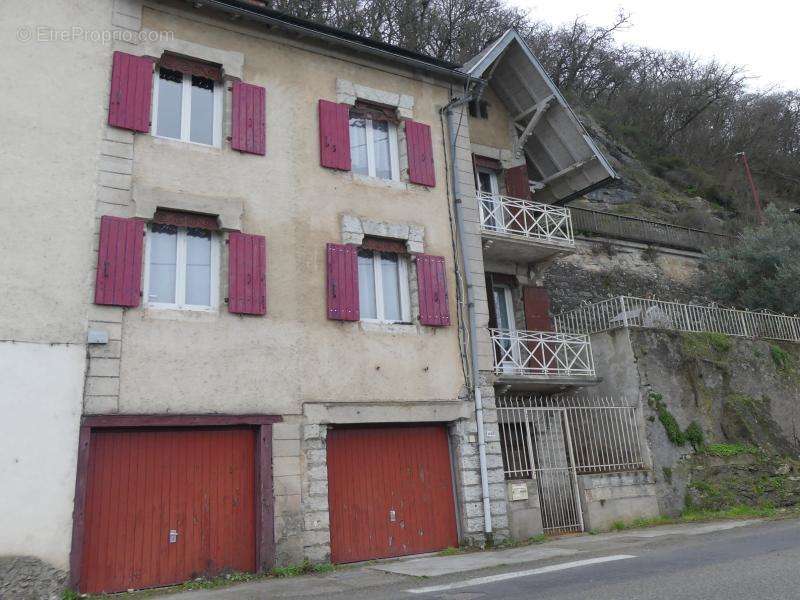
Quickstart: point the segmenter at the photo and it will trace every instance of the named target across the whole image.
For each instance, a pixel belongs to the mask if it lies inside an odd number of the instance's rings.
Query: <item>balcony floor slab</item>
[[[503,261],[523,263],[527,264],[539,262],[557,256],[564,256],[575,252],[575,242],[545,240],[540,238],[520,236],[513,234],[500,233],[483,230],[482,234],[484,258],[496,261]]]

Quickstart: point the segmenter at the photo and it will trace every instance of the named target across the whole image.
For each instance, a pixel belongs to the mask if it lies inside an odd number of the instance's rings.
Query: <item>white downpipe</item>
[[[479,464],[481,483],[484,519],[484,533],[490,537],[493,531],[486,459],[486,449],[484,419],[480,386],[480,375],[478,367],[477,334],[477,321],[475,311],[475,288],[473,275],[468,267],[466,258],[468,250],[466,244],[464,230],[463,209],[456,167],[457,125],[454,121],[453,108],[468,103],[473,95],[480,96],[480,88],[466,93],[463,97],[454,99],[444,107],[450,140],[451,180],[455,209],[455,215],[462,256],[464,260],[464,269],[467,292],[467,306],[470,344],[469,353],[477,428]]]

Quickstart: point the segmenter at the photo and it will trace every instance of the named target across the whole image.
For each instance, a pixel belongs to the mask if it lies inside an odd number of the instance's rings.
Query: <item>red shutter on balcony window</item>
[[[554,331],[554,327],[552,318],[550,314],[550,297],[546,288],[535,286],[523,286],[523,303],[525,315],[525,325],[527,330],[532,331]]]
[[[319,124],[320,154],[321,166],[346,171],[351,169],[351,164],[349,130],[349,105],[340,104],[320,99],[319,104]]]
[[[108,124],[112,126],[140,132],[148,132],[150,128],[151,99],[153,80],[153,61],[149,58],[136,56],[117,51],[113,54],[113,64],[109,103]]]
[[[416,260],[421,324],[433,326],[450,326],[449,303],[447,288],[447,276],[444,257],[421,254],[416,256]]]
[[[266,244],[264,236],[234,232],[229,235],[228,246],[229,257],[228,294],[228,309],[230,313],[261,315],[266,314],[267,291],[266,286]]]
[[[405,132],[407,148],[409,175],[410,182],[431,187],[435,187],[435,178],[431,132],[429,125],[411,121],[405,121]]]
[[[519,166],[510,168],[505,171],[506,195],[516,198],[526,200],[530,198],[530,193],[527,166],[524,164]]]
[[[135,307],[140,304],[143,237],[143,224],[142,220],[105,216],[101,218],[95,293],[95,304]]]
[[[265,88],[258,86],[237,81],[232,84],[232,112],[231,123],[232,127],[231,148],[243,152],[261,155],[265,155]]]
[[[356,321],[360,319],[358,279],[358,250],[357,246],[328,243],[327,248],[327,312],[328,318],[333,320]]]

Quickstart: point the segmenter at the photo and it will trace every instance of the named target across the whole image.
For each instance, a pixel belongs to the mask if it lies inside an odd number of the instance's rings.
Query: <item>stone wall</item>
[[[599,375],[604,379],[596,393],[641,399],[644,411],[647,440],[657,485],[660,510],[668,514],[675,514],[683,510],[692,493],[690,486],[698,470],[702,471],[705,453],[687,441],[670,439],[664,421],[674,420],[673,429],[683,435],[693,422],[702,430],[706,444],[736,444],[758,448],[760,456],[780,461],[784,456],[796,456],[800,448],[800,345],[700,333],[692,334],[650,329],[619,330],[592,336],[593,349]],[[749,485],[757,485],[758,474]]]
[[[581,497],[585,530],[609,530],[617,521],[628,522],[636,518],[645,518],[657,516],[659,512],[655,483],[652,474],[647,471],[636,471],[632,472],[587,474],[578,476],[578,481]]]
[[[593,238],[576,240],[576,253],[555,259],[542,267],[539,276],[551,295],[553,312],[558,313],[575,308],[586,302],[591,303],[621,295],[653,297],[663,300],[706,303],[707,301],[697,280],[703,255],[694,253],[655,247],[634,243]]]

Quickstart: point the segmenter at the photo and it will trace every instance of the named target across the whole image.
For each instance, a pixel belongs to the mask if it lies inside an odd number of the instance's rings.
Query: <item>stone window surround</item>
[[[407,252],[412,253],[424,253],[424,233],[426,229],[422,226],[405,223],[393,223],[362,218],[354,215],[344,214],[341,220],[341,235],[342,243],[349,244],[361,245],[365,236],[369,236],[389,238],[405,241]]]
[[[389,92],[354,83],[348,80],[337,78],[336,83],[337,102],[345,104],[354,105],[357,99],[361,99],[380,104],[397,108],[398,115],[400,119],[413,119],[414,97],[409,95]]]

